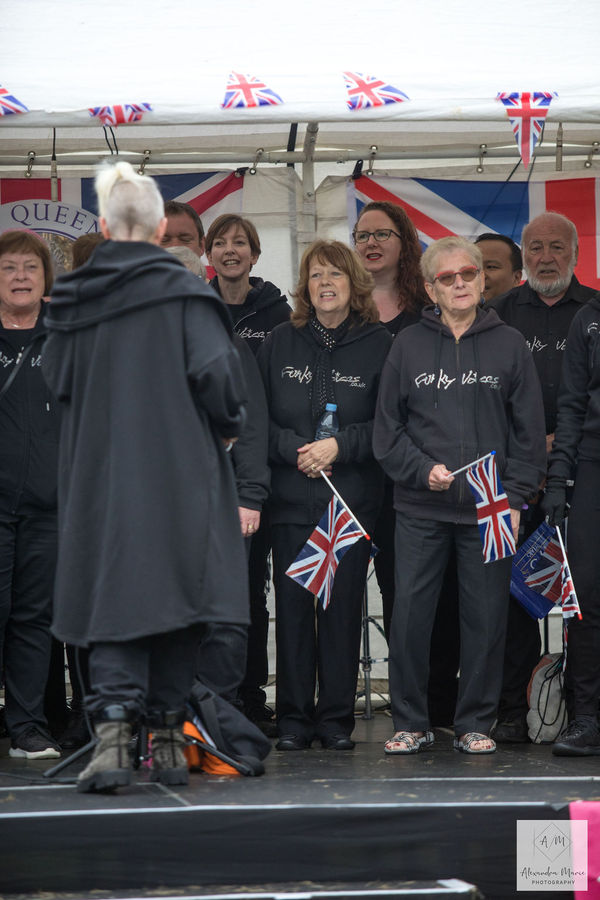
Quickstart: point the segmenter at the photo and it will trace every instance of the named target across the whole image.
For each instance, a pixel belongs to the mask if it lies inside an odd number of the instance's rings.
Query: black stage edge
[[[453,751],[451,734],[437,730],[435,746],[412,757],[384,756],[382,743],[393,731],[390,717],[378,712],[372,721],[358,720],[355,735],[358,742],[355,752],[335,753],[317,749],[293,753],[273,752],[267,763],[267,774],[259,778],[222,778],[193,775],[189,789],[168,789],[149,782],[141,770],[134,786],[111,796],[77,794],[72,784],[42,783],[41,773],[53,763],[27,763],[0,757],[0,889],[3,895],[42,892],[136,891],[146,889],[228,885],[239,889],[277,883],[282,890],[305,884],[374,884],[386,889],[401,882],[431,882],[455,878],[477,887],[485,897],[515,898],[517,819],[568,819],[571,799],[598,800],[600,789],[597,759],[553,758],[549,746],[507,745],[491,756],[471,757]]]

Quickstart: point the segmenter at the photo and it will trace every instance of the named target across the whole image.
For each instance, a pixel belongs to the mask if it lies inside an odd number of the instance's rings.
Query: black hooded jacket
[[[565,479],[574,478],[577,461],[581,459],[598,462],[600,458],[600,294],[596,294],[575,316],[569,331],[563,365],[558,404],[558,418],[554,442],[549,462],[549,477]]]
[[[297,328],[289,322],[277,327],[266,340],[257,357],[265,385],[270,416],[269,451],[272,479],[271,514],[273,523],[316,525],[331,498],[331,490],[323,479],[309,479],[297,469],[297,449],[315,438],[315,426],[311,404],[311,385],[319,346],[308,326]],[[367,530],[372,528],[381,505],[383,489],[383,473],[373,457],[371,444],[375,406],[381,370],[392,339],[383,326],[377,323],[357,325],[349,330],[331,353],[332,377],[340,427],[336,438],[339,448],[338,458],[333,462],[331,481]]]
[[[257,277],[250,277],[251,288],[243,304],[226,304],[233,321],[234,330],[248,345],[255,356],[265,339],[275,326],[289,320],[291,311],[286,298],[274,284]],[[210,285],[220,294],[218,276],[211,280]]]
[[[511,507],[517,509],[536,491],[545,471],[545,427],[540,385],[525,339],[515,330],[503,324],[493,310],[479,310],[471,327],[457,340],[435,314],[433,307],[426,307],[419,322],[396,336],[382,374],[373,438],[374,454],[395,484],[394,507],[412,517],[467,524],[476,523],[475,503],[464,474],[458,475],[448,491],[434,492],[428,488],[428,475],[435,464],[444,463],[450,472],[495,449],[498,470]]]
[[[56,582],[54,632],[59,639],[83,646],[96,641],[122,641],[176,630],[198,622],[244,622],[248,621],[245,562],[232,469],[221,439],[238,436],[243,424],[243,379],[238,355],[232,344],[230,319],[217,295],[168,253],[148,243],[107,241],[97,249],[86,265],[57,280],[45,322],[49,331],[42,362],[43,373],[62,407],[59,465],[59,556]]]

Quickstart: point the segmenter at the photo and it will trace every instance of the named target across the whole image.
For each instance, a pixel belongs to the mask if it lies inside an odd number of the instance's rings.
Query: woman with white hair
[[[99,741],[77,784],[80,791],[110,791],[132,779],[128,748],[133,721],[143,714],[153,735],[151,778],[168,785],[188,782],[181,730],[185,703],[194,675],[195,651],[204,622],[247,622],[244,557],[233,474],[225,453],[243,425],[242,380],[227,313],[214,293],[158,245],[166,223],[161,195],[152,179],[137,175],[126,162],[101,169],[96,181],[101,228],[106,240],[86,264],[57,281],[47,317],[49,336],[42,369],[62,408],[59,472],[59,552],[53,630],[58,639],[91,649],[89,662],[92,691],[86,702]]]
[[[427,708],[430,637],[442,581],[451,549],[456,553],[458,580],[460,633],[460,675],[454,727],[456,749],[468,753],[492,753],[496,746],[488,735],[494,721],[500,692],[511,566],[510,557],[484,564],[474,500],[463,474],[453,477],[451,472],[493,451],[511,510],[511,525],[516,536],[522,504],[536,491],[544,473],[545,448],[541,391],[529,350],[521,334],[503,324],[495,312],[479,306],[484,283],[481,250],[460,237],[447,237],[430,245],[420,261],[426,290],[433,305],[425,308],[419,322],[397,334],[382,373],[373,437],[374,454],[394,483],[394,505],[396,512],[396,593],[390,636],[390,693],[395,733],[384,745],[387,754],[412,754],[433,743]]]

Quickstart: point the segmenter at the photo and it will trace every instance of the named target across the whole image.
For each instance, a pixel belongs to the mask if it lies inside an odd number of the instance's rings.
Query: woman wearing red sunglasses
[[[442,581],[450,553],[454,547],[457,561],[461,650],[459,689],[454,725],[456,750],[478,754],[494,752],[495,744],[488,736],[495,718],[500,691],[511,565],[510,557],[484,564],[474,499],[463,474],[452,477],[451,472],[493,451],[511,510],[511,525],[516,536],[522,504],[537,490],[544,473],[545,457],[544,420],[540,387],[530,353],[521,334],[503,324],[494,311],[479,306],[484,283],[480,250],[462,238],[449,236],[429,246],[420,261],[426,290],[433,305],[425,309],[419,322],[398,334],[383,369],[373,439],[375,456],[395,484],[394,505],[396,512],[396,592],[390,642],[390,689],[395,733],[385,746],[387,754],[413,754],[434,741],[426,711],[430,637]]]

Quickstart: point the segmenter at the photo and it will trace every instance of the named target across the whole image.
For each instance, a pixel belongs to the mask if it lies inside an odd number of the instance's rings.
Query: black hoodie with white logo
[[[426,307],[419,323],[402,331],[395,340],[383,370],[374,427],[373,445],[376,458],[395,483],[394,508],[412,517],[466,524],[476,523],[475,503],[464,473],[457,476],[448,491],[436,492],[429,490],[428,477],[433,466],[442,462],[451,472],[491,451],[496,451],[496,464],[511,507],[517,509],[537,490],[545,471],[545,434],[543,406],[538,376],[524,338],[514,329],[503,324],[493,310],[478,310],[475,320],[458,341],[435,313],[433,307]]]

